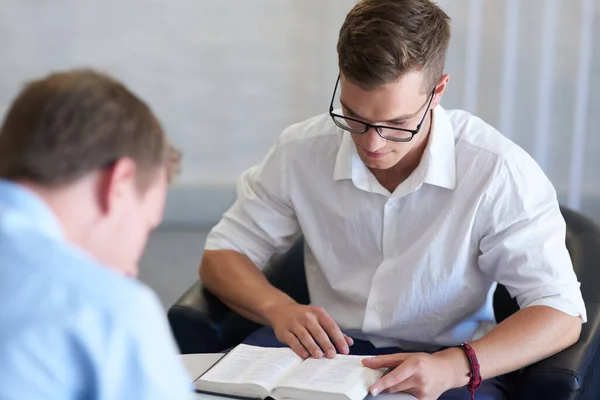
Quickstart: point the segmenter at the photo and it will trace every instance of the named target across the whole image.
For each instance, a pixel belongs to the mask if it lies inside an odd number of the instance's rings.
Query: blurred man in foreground
[[[12,103],[0,131],[0,399],[184,399],[190,397],[189,381],[179,360],[159,302],[153,292],[135,279],[138,263],[149,234],[161,221],[168,182],[178,161],[177,153],[171,148],[159,123],[148,106],[117,81],[93,71],[80,70],[53,74],[28,84]]]

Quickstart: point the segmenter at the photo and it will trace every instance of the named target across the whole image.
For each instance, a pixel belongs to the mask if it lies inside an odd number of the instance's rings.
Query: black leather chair
[[[527,367],[515,374],[515,386],[511,399],[518,400],[542,399],[547,400],[600,400],[600,394],[600,286],[600,229],[588,219],[573,211],[563,208],[562,212],[567,224],[566,242],[580,282],[588,314],[588,322],[584,324],[579,341],[569,348],[549,358]],[[168,318],[174,335],[182,353],[201,353],[218,352],[240,343],[249,334],[259,326],[232,311],[197,282],[169,309]],[[263,271],[272,284],[287,293],[297,301],[304,304],[309,304],[303,261],[303,243],[300,239],[286,254],[275,257]],[[499,323],[518,309],[516,302],[500,284],[494,296],[494,307]]]

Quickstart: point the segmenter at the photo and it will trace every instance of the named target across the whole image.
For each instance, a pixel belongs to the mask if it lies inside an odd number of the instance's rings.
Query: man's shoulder
[[[341,137],[341,132],[333,123],[328,114],[324,113],[293,124],[284,129],[278,140],[278,146],[285,148],[295,148],[305,146],[317,145],[322,146],[327,143],[338,144]]]
[[[156,295],[142,283],[120,275],[104,267],[73,247],[42,236],[29,235],[27,241],[0,233],[0,308],[0,323],[5,329],[0,330],[0,357],[10,358],[14,362],[32,362],[37,358],[56,369],[56,373],[70,374],[72,370],[66,361],[94,368],[116,346],[128,346],[136,343],[131,339],[143,334],[143,329],[152,330],[161,310]],[[24,245],[37,246],[37,251],[24,252]]]
[[[159,328],[160,306],[153,292],[142,284],[113,272],[67,246],[44,238],[28,238],[26,244],[39,246],[37,254],[24,254],[19,240],[3,237],[0,232],[0,250],[5,250],[0,258],[0,327],[0,358],[8,373],[0,377],[0,385],[11,382],[5,389],[9,395],[42,398],[45,393],[57,393],[69,397],[74,389],[83,390],[90,396],[100,382],[93,379],[100,377],[111,385],[107,377],[139,372],[134,370],[140,363],[127,364],[129,356],[141,350],[140,344],[147,332],[155,333]],[[4,392],[0,388],[0,398]]]
[[[40,235],[32,234],[25,238],[4,235],[0,232],[0,245],[3,255],[0,260],[0,305],[6,310],[14,310],[14,314],[7,312],[3,313],[3,318],[19,318],[18,314],[32,318],[40,318],[44,315],[59,315],[63,313],[74,317],[79,314],[101,318],[106,321],[120,318],[126,322],[130,308],[127,304],[137,304],[148,301],[152,294],[146,286],[139,282],[121,275],[101,265],[82,251],[68,244]],[[56,319],[61,324],[65,320]]]
[[[517,165],[537,166],[536,162],[522,147],[503,135],[495,128],[481,118],[471,114],[463,110],[447,110],[446,113],[452,126],[454,132],[457,157],[465,157],[476,163],[484,161],[495,166],[496,170],[503,168],[511,168]]]

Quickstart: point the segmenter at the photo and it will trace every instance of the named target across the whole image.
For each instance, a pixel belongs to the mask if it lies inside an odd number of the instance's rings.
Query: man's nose
[[[376,130],[376,128],[370,127],[364,134],[363,147],[368,151],[374,152],[384,147],[385,147],[387,140],[381,137]]]

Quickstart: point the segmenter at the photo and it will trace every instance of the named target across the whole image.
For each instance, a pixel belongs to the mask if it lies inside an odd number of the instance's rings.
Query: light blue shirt
[[[120,275],[100,265],[81,250],[67,243],[57,219],[41,199],[22,187],[0,179],[0,400],[74,400],[191,399],[191,382],[180,361],[161,306],[153,292],[140,282]]]

